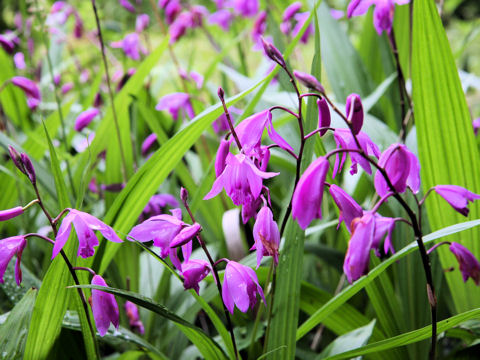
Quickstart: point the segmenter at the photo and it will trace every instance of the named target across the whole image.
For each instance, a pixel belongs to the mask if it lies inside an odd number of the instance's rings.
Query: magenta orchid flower
[[[0,45],[7,53],[12,54],[14,51],[15,45],[15,41],[9,36],[7,36],[7,34],[2,35],[1,33],[0,35]]]
[[[138,332],[138,333],[143,335],[145,331],[144,326],[141,320],[140,319],[138,307],[132,302],[130,301],[126,301],[124,306],[126,314],[128,318],[130,327],[133,330]]]
[[[140,53],[147,54],[147,50],[141,45],[139,34],[135,32],[126,35],[121,41],[113,42],[110,45],[114,48],[122,48],[126,56],[130,58],[135,61],[140,60]]]
[[[23,214],[24,210],[23,207],[19,206],[13,208],[4,210],[0,210],[0,221],[5,221],[16,217],[22,214]]]
[[[416,156],[403,144],[393,144],[381,154],[378,165],[384,169],[388,176],[393,186],[397,192],[401,193],[405,192],[408,186],[414,193],[418,193],[420,186],[420,164]],[[377,171],[374,178],[374,182],[375,188],[378,194],[383,197],[391,190],[381,172]]]
[[[227,9],[221,9],[211,14],[208,18],[208,23],[213,24],[215,24],[221,27],[224,31],[228,31],[230,29],[230,25],[233,20],[233,16],[232,12]]]
[[[199,283],[208,275],[211,270],[210,264],[206,261],[198,259],[190,259],[181,265],[181,273],[184,278],[184,289],[194,289],[199,295]]]
[[[215,181],[210,192],[204,198],[205,201],[218,195],[224,187],[226,192],[236,206],[241,205],[248,204],[258,198],[262,189],[262,180],[270,178],[280,173],[265,172],[258,169],[254,164],[251,159],[243,154],[233,155],[229,152],[225,161],[226,166],[222,173]]]
[[[445,199],[455,210],[465,216],[468,216],[469,211],[468,207],[468,202],[472,202],[475,200],[480,199],[480,195],[473,193],[462,187],[455,185],[438,185],[433,188],[435,192]]]
[[[150,216],[153,216],[162,214],[167,206],[174,207],[178,207],[179,203],[173,195],[169,194],[157,194],[152,196],[143,210],[139,220],[141,222]]]
[[[201,225],[197,223],[192,224],[194,225],[188,225],[182,228],[180,232],[174,237],[170,243],[170,248],[174,248],[185,245],[186,244],[192,240],[193,238],[197,236],[202,229]]]
[[[480,284],[480,263],[475,257],[467,248],[460,244],[455,242],[452,242],[449,248],[452,253],[454,254],[458,261],[460,270],[462,274],[463,280],[465,283],[470,276],[478,287]]]
[[[381,241],[385,236],[384,247],[384,253],[387,254],[389,250],[393,255],[395,252],[392,241],[392,237],[395,226],[397,219],[387,217],[383,217],[378,214],[375,214],[375,232],[372,244],[372,248],[375,249],[376,255],[380,257],[379,246]]]
[[[232,0],[232,4],[234,9],[237,14],[242,15],[246,17],[252,17],[256,15],[258,13],[259,9],[259,1],[257,0]]]
[[[180,3],[180,0],[168,0],[166,1],[159,1],[159,7],[163,8],[165,11],[165,16],[167,24],[170,25],[174,22],[177,17],[181,12],[182,11],[182,7]]]
[[[375,232],[375,218],[374,214],[367,212],[361,218],[357,218],[352,221],[352,235],[349,242],[347,251],[343,267],[343,269],[349,283],[351,283],[367,273],[368,269],[369,259]]]
[[[21,70],[26,68],[26,65],[24,55],[22,52],[17,52],[13,57],[14,63],[16,68]]]
[[[127,0],[119,0],[119,3],[123,8],[129,12],[134,13],[136,12],[135,7]]]
[[[24,77],[16,76],[11,79],[12,84],[22,89],[25,94],[27,98],[27,104],[29,108],[33,110],[37,108],[41,101],[41,94],[39,89],[36,83],[29,79]]]
[[[98,332],[102,337],[106,334],[111,322],[118,330],[119,322],[119,312],[118,305],[115,299],[114,295],[97,289],[92,289],[92,303],[91,303],[93,315]],[[100,275],[95,275],[92,279],[91,284],[97,286],[108,287],[104,279]]]
[[[327,102],[324,97],[321,99],[317,100],[318,112],[319,116],[318,123],[319,128],[323,128],[330,127],[331,121],[330,111]],[[323,136],[328,130],[324,129],[319,132],[319,136]]]
[[[359,149],[352,134],[349,129],[335,129],[333,134],[338,149]],[[360,131],[356,136],[363,151],[369,156],[380,157],[380,151],[377,145],[370,139],[366,133]],[[370,175],[372,174],[370,163],[359,154],[355,152],[348,153],[352,163],[350,173],[353,174],[357,173],[357,163]],[[345,152],[341,156],[341,162],[338,154],[337,153],[333,171],[332,178],[334,178],[337,173],[341,171],[345,162],[347,155]]]
[[[261,43],[261,38],[264,34],[266,30],[267,24],[267,15],[266,11],[261,11],[258,15],[254,23],[251,34],[252,40],[254,44],[254,50],[259,50],[262,48]]]
[[[92,120],[100,114],[100,110],[96,108],[92,108],[84,111],[77,116],[74,127],[76,131],[80,132],[92,122]]]
[[[155,108],[155,109],[159,111],[163,110],[167,110],[172,116],[174,120],[178,120],[180,110],[183,109],[189,118],[194,118],[195,114],[192,105],[190,101],[190,95],[186,93],[179,92],[166,95],[161,98]]]
[[[153,134],[148,135],[146,139],[143,142],[141,146],[141,152],[143,156],[146,156],[154,144],[155,144],[157,140],[157,136],[155,133],[151,133]]]
[[[352,221],[356,218],[363,217],[363,209],[353,198],[337,185],[333,184],[329,187],[329,191],[339,209],[339,220],[338,224],[337,229],[339,228],[342,221],[345,221],[345,225],[350,233],[352,230]]]
[[[215,173],[217,178],[221,175],[224,170],[226,166],[226,159],[230,152],[229,151],[232,140],[232,139],[228,140],[222,139],[220,142],[217,152],[216,156],[215,165]]]
[[[356,135],[359,133],[363,125],[364,115],[363,111],[363,107],[360,96],[354,93],[348,96],[346,100],[346,115],[352,127],[353,134]]]
[[[308,20],[310,16],[310,12],[304,12],[302,13],[298,13],[294,15],[294,19],[296,20],[296,23],[291,33],[292,38],[297,36],[297,35],[303,27],[304,25]],[[305,44],[307,43],[310,36],[314,33],[314,29],[312,25],[313,24],[309,24],[302,36],[301,35],[300,41]]]
[[[278,252],[280,240],[280,232],[277,223],[274,221],[272,212],[268,206],[263,206],[257,215],[256,221],[253,228],[253,235],[255,243],[251,250],[255,249],[257,252],[257,268],[259,267],[263,256],[272,256],[275,264],[278,264]]]
[[[25,248],[27,244],[26,237],[19,235],[0,240],[0,283],[5,283],[3,278],[8,265],[15,254],[17,257],[15,265],[15,278],[17,285],[20,285],[22,278],[22,274],[20,265],[22,253]]]
[[[249,267],[233,261],[228,261],[224,275],[224,280],[222,290],[222,295],[223,301],[229,312],[233,314],[235,304],[241,312],[246,312],[249,308],[253,308],[257,301],[256,295],[258,293],[263,300],[264,304],[266,304],[262,288],[259,284],[256,273]]]
[[[350,18],[353,16],[359,16],[365,14],[371,5],[375,5],[374,14],[374,26],[378,34],[381,35],[383,31],[385,31],[390,34],[393,23],[394,10],[395,4],[400,5],[408,4],[411,0],[352,0],[349,4],[347,10],[347,17]]]
[[[136,21],[135,31],[138,33],[140,33],[144,31],[148,26],[150,22],[150,18],[148,14],[141,14],[137,16]]]
[[[294,16],[296,14],[301,10],[302,4],[302,3],[298,1],[289,5],[284,11],[282,17],[282,23],[280,24],[280,28],[282,32],[286,35],[290,33],[291,31],[291,20]]]
[[[109,241],[120,243],[122,241],[111,227],[107,225],[95,217],[87,213],[74,209],[66,209],[69,211],[68,215],[64,218],[58,231],[52,253],[51,259],[55,258],[62,249],[70,236],[72,224],[74,226],[78,238],[79,244],[77,255],[83,258],[87,258],[94,255],[94,248],[100,243],[94,231],[99,231]]]

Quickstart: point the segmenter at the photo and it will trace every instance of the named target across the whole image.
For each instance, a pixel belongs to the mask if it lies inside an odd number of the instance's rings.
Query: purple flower
[[[135,61],[140,60],[140,52],[146,55],[147,51],[143,47],[140,42],[140,38],[138,33],[130,33],[125,36],[121,41],[111,43],[112,48],[122,48],[126,56],[130,58]]]
[[[184,279],[184,289],[194,289],[199,295],[199,284],[208,274],[211,270],[210,265],[207,261],[196,259],[191,259],[181,264],[181,272]]]
[[[286,22],[291,20],[296,13],[298,13],[299,12],[302,6],[302,3],[298,1],[289,5],[284,11],[282,17],[282,22]]]
[[[310,16],[310,12],[305,12],[303,13],[297,13],[294,17],[297,22],[295,26],[292,31],[291,35],[292,37],[296,37],[297,35],[303,27],[304,25],[308,20]],[[307,43],[309,38],[314,32],[314,30],[312,24],[309,24],[302,36],[301,35],[300,41],[303,43]]]
[[[473,120],[472,124],[474,131],[475,136],[479,135],[478,134],[478,132],[480,128],[480,118],[477,118]]]
[[[104,336],[106,334],[111,322],[118,330],[119,322],[119,312],[118,305],[113,295],[100,290],[92,289],[92,311],[96,326],[100,336]],[[92,279],[91,285],[107,287],[108,286],[102,277],[96,274]]]
[[[18,87],[23,90],[27,98],[27,103],[30,109],[34,110],[38,106],[41,101],[41,96],[40,91],[36,83],[29,79],[24,77],[16,76],[11,79],[12,84]]]
[[[143,142],[141,146],[141,152],[143,156],[147,156],[146,155],[150,150],[157,140],[157,136],[155,133],[151,133],[153,134],[148,135],[146,139]]]
[[[75,21],[73,33],[75,38],[79,39],[80,38],[83,36],[84,29],[83,22],[81,18],[78,13],[79,12],[75,12]]]
[[[179,13],[181,12],[182,8],[180,2],[180,0],[168,0],[165,2],[164,0],[165,6],[161,6],[165,9],[165,15],[167,24],[171,25],[174,21]]]
[[[418,193],[420,186],[420,165],[416,156],[403,144],[393,144],[381,154],[378,164],[380,167],[384,168],[393,186],[397,192],[402,193],[409,187],[414,193]],[[382,174],[378,170],[374,179],[375,188],[378,194],[383,197],[385,195],[391,190]]]
[[[392,26],[393,22],[394,8],[395,4],[401,5],[406,4],[410,2],[410,0],[352,0],[349,4],[347,10],[347,17],[350,18],[353,16],[357,16],[362,15],[367,12],[368,8],[372,5],[375,4],[374,15],[374,26],[379,36],[384,30],[388,33],[390,33]]]
[[[230,27],[230,25],[233,19],[233,14],[227,9],[221,9],[213,13],[209,16],[208,21],[211,24],[216,24],[220,26],[223,30],[228,31]]]
[[[353,231],[349,243],[343,267],[344,273],[346,274],[347,280],[351,283],[367,273],[370,253],[374,237],[375,229],[375,219],[374,214],[367,212],[360,218],[353,219],[352,226]]]
[[[222,113],[213,123],[212,125],[213,129],[216,133],[227,131],[230,129],[228,122],[228,120],[225,113]],[[230,108],[229,106],[229,111],[232,122],[234,121],[233,114],[241,114],[242,112],[241,110],[233,106],[231,106]]]
[[[317,218],[322,219],[321,207],[324,185],[327,173],[329,169],[329,163],[327,159],[323,157],[320,157],[310,164],[299,180],[294,192],[292,200],[292,217],[297,220],[300,227],[304,230],[308,227],[312,220]]]
[[[250,218],[254,217],[257,215],[257,211],[259,207],[262,203],[262,200],[260,196],[259,198],[250,203],[246,204],[245,203],[242,207],[241,214],[243,223],[246,224]]]
[[[150,21],[150,19],[149,15],[145,14],[141,14],[137,16],[136,21],[135,31],[138,33],[140,33],[144,31],[148,26]]]
[[[251,250],[256,249],[257,253],[257,268],[259,267],[263,256],[272,256],[275,264],[278,264],[278,252],[280,240],[280,235],[277,223],[273,219],[273,215],[268,206],[263,206],[257,215],[256,221],[253,228],[253,235],[255,243]]]
[[[352,127],[352,131],[354,135],[357,135],[360,131],[363,125],[364,115],[363,111],[363,107],[360,96],[354,93],[348,96],[346,102],[346,115]]]
[[[304,85],[310,89],[311,89],[318,92],[323,93],[325,92],[324,88],[321,84],[313,75],[295,70],[294,72],[294,76]],[[318,101],[326,101],[322,98],[323,99]]]
[[[31,183],[35,185],[36,181],[36,175],[35,170],[31,161],[27,154],[23,153],[21,155],[21,161],[22,161],[25,172],[25,173],[31,182]]]
[[[329,191],[339,209],[339,222],[337,228],[339,228],[342,221],[345,221],[345,225],[350,233],[352,229],[352,221],[356,218],[363,216],[363,210],[359,204],[348,194],[342,189],[338,185],[332,184],[329,189]]]
[[[64,95],[71,91],[74,86],[73,82],[67,82],[69,83],[65,83],[61,88],[61,93]]]
[[[183,227],[181,231],[174,237],[170,243],[170,248],[174,248],[185,245],[186,244],[192,240],[202,229],[201,225],[197,223],[192,224],[194,225],[190,225]]]
[[[12,38],[9,38],[11,37],[6,35],[8,34],[2,35],[0,33],[0,45],[6,52],[10,54],[13,53],[15,47],[15,43]]]
[[[285,60],[281,52],[275,47],[271,41],[272,40],[266,40],[266,39],[262,37],[261,40],[265,55],[271,59],[273,61],[278,64],[282,67],[286,66]]]
[[[480,195],[473,193],[462,187],[455,185],[438,185],[434,187],[435,192],[441,196],[458,212],[465,216],[468,216],[469,210],[467,207],[468,206],[468,202],[472,202],[477,199],[480,199]]]
[[[179,72],[180,76],[184,79],[189,81],[193,81],[196,85],[197,89],[200,89],[203,85],[204,77],[200,74],[198,72],[192,71],[189,73],[182,69],[180,69]]]
[[[378,214],[375,214],[375,231],[373,240],[372,244],[372,248],[375,249],[376,255],[381,256],[378,249],[381,241],[385,236],[384,247],[384,253],[387,254],[389,250],[393,255],[395,252],[392,242],[392,235],[395,228],[396,219],[387,217],[383,217]]]
[[[142,242],[153,241],[154,246],[160,247],[160,257],[165,258],[170,254],[170,243],[181,230],[184,225],[186,225],[181,219],[181,210],[179,209],[172,210],[173,215],[161,214],[150,218],[133,228],[126,238],[132,241],[132,239]],[[176,251],[173,248],[172,251]]]
[[[17,285],[20,285],[22,278],[22,274],[20,266],[21,257],[24,249],[27,243],[24,236],[13,236],[0,241],[0,283],[4,283],[3,277],[10,261],[16,254],[17,258],[15,265],[15,278]]]
[[[449,248],[451,252],[455,255],[459,264],[460,270],[462,273],[463,281],[466,282],[470,276],[477,286],[480,285],[480,263],[475,257],[467,248],[460,244],[455,242],[452,242]]]
[[[228,140],[222,139],[218,148],[215,163],[215,171],[216,177],[220,176],[224,170],[226,165],[226,160],[229,153],[230,145],[232,141],[232,139]]]
[[[226,165],[224,170],[220,176],[215,181],[210,192],[204,197],[204,201],[218,195],[224,187],[226,192],[236,206],[250,203],[259,197],[262,187],[262,179],[266,179],[278,175],[278,173],[266,172],[259,170],[249,158],[243,154],[233,155],[229,153],[226,158]]]
[[[349,149],[358,149],[357,145],[353,136],[349,129],[335,129],[334,134],[334,138],[338,148]],[[363,151],[369,156],[374,156],[378,158],[380,155],[380,151],[375,143],[365,133],[360,131],[357,135],[357,138]],[[349,153],[352,164],[350,172],[352,175],[357,173],[357,164],[359,164],[370,176],[372,172],[371,170],[370,163],[359,154],[355,152]],[[347,152],[343,152],[341,162],[337,153],[333,171],[332,178],[334,178],[338,172],[342,169],[347,156]]]
[[[119,0],[119,3],[123,8],[132,13],[135,13],[136,11],[134,6],[127,0]]]
[[[251,116],[242,121],[239,125],[235,127],[235,131],[241,143],[243,152],[248,155],[252,155],[259,150],[261,140],[265,127],[267,127],[267,131],[272,141],[283,149],[293,151],[293,149],[274,129],[272,121],[272,113],[268,110],[264,110]]]
[[[258,293],[266,304],[262,288],[260,287],[256,273],[250,268],[234,261],[228,261],[225,271],[222,292],[223,301],[228,310],[233,314],[235,304],[241,312],[246,312],[249,308],[253,308],[257,301],[256,294]]]
[[[26,67],[24,56],[25,55],[21,52],[17,52],[13,57],[14,63],[16,68],[19,69],[25,69]]]
[[[72,223],[75,228],[79,243],[77,255],[86,258],[93,256],[94,252],[94,247],[100,243],[94,231],[99,231],[107,240],[118,243],[122,242],[113,229],[95,217],[87,213],[79,211],[75,209],[68,209],[69,213],[63,220],[57,234],[51,258],[55,258],[64,246],[70,235]]]
[[[267,15],[266,11],[261,11],[255,21],[252,30],[251,34],[253,43],[256,44],[261,44],[261,38],[265,32],[267,25],[266,18],[267,20]]]
[[[92,108],[87,110],[86,110],[79,114],[76,119],[74,127],[76,131],[80,132],[81,131],[90,124],[95,117],[100,114],[100,110],[96,108]]]
[[[163,213],[166,206],[177,207],[180,205],[174,196],[170,194],[157,194],[152,196],[147,204],[143,210],[141,215],[138,221],[142,221],[150,216],[159,215]]]
[[[251,17],[255,16],[258,12],[259,8],[259,1],[257,0],[232,0],[233,5],[232,3],[234,9],[237,14],[242,15],[246,17]]]
[[[175,19],[169,28],[170,40],[170,44],[172,44],[179,40],[186,32],[188,28],[194,28],[194,20],[192,12],[181,12]]]
[[[140,320],[138,308],[135,304],[130,301],[126,301],[124,306],[126,314],[129,320],[129,324],[131,329],[143,335],[144,333],[144,326],[141,320]]]
[[[179,92],[166,95],[160,99],[155,109],[160,111],[161,110],[165,110],[169,111],[172,116],[174,120],[178,120],[179,112],[182,108],[189,118],[194,118],[195,114],[191,103],[189,94]]]
[[[324,97],[321,99],[317,100],[318,112],[319,116],[318,125],[319,128],[328,127],[330,127],[331,121],[330,111],[327,103]],[[329,130],[326,129],[319,131],[319,135],[322,136]]]
[[[23,207],[19,206],[13,208],[4,210],[0,210],[0,221],[5,221],[16,217],[24,213]]]

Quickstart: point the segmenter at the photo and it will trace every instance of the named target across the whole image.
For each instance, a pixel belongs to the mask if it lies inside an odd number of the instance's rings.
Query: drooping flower
[[[361,218],[357,218],[352,221],[352,235],[349,242],[347,251],[343,267],[343,269],[349,283],[351,283],[367,273],[370,253],[374,237],[375,229],[375,219],[374,214],[367,212]]]
[[[182,8],[180,2],[180,0],[166,0],[168,1],[163,1],[161,5],[159,0],[159,7],[164,8],[165,10],[165,16],[167,24],[171,25],[173,23],[177,16],[181,12]]]
[[[416,156],[403,144],[393,144],[381,154],[378,165],[384,169],[396,191],[403,194],[408,186],[416,194],[420,188],[420,164]],[[391,191],[384,177],[380,171],[376,172],[374,180],[375,188],[378,194],[382,197]]]
[[[460,244],[455,242],[452,242],[449,248],[452,253],[454,254],[458,261],[460,270],[462,274],[463,280],[465,283],[470,276],[478,287],[480,284],[480,263],[475,257],[467,248]]]
[[[222,295],[223,301],[229,312],[233,314],[235,304],[241,312],[246,312],[249,308],[253,308],[257,301],[256,294],[258,293],[266,305],[266,303],[262,289],[259,283],[256,273],[249,267],[233,261],[228,261],[224,275],[224,280],[222,290]]]
[[[131,329],[138,332],[138,333],[143,335],[144,333],[144,326],[141,320],[140,320],[138,308],[134,303],[130,301],[126,301],[124,306],[126,314],[129,320],[129,324]]]
[[[435,192],[445,199],[455,210],[465,216],[468,216],[469,211],[468,207],[468,202],[472,202],[475,200],[480,199],[480,195],[471,192],[464,188],[456,185],[438,185],[434,187]]]
[[[225,169],[227,156],[228,156],[230,147],[232,140],[232,139],[228,140],[222,139],[220,142],[217,152],[215,163],[215,173],[216,177],[219,177]]]
[[[322,219],[321,207],[324,185],[329,168],[329,163],[327,159],[323,157],[319,157],[315,161],[311,163],[300,178],[294,192],[292,200],[292,218],[296,219],[300,227],[305,230],[314,218]]]
[[[331,121],[330,111],[327,103],[324,97],[321,99],[317,100],[318,112],[319,116],[318,125],[319,128],[323,128],[330,127]],[[323,136],[328,130],[324,129],[319,132],[319,136]]]
[[[92,289],[92,311],[96,326],[100,336],[104,336],[106,334],[111,322],[118,330],[119,322],[119,312],[118,305],[115,299],[114,295],[97,289]],[[97,286],[108,287],[104,279],[100,275],[95,275],[92,279],[91,284]]]
[[[349,129],[335,129],[333,135],[338,148],[347,149],[359,149],[352,134]],[[377,145],[370,139],[366,133],[360,131],[357,135],[357,138],[360,144],[361,149],[369,156],[374,156],[378,158],[380,155],[380,151]],[[359,154],[355,152],[352,152],[348,154],[350,156],[352,164],[350,172],[352,175],[357,173],[357,163],[369,174],[372,174],[370,163]],[[332,178],[334,178],[338,172],[342,169],[347,156],[345,151],[341,156],[341,162],[338,154],[337,153],[333,171]]]
[[[37,84],[33,81],[27,78],[19,76],[16,76],[11,79],[12,84],[22,89],[25,94],[27,98],[27,104],[30,109],[34,110],[38,106],[41,101],[41,94]]]
[[[157,110],[167,110],[172,116],[174,120],[177,120],[179,115],[180,110],[183,109],[189,118],[194,118],[195,114],[191,103],[189,94],[179,92],[166,95],[161,98],[155,108]]]
[[[114,48],[122,48],[126,56],[130,58],[135,61],[140,60],[140,53],[147,54],[147,50],[141,45],[139,34],[135,32],[126,35],[121,41],[113,42],[110,45]]]
[[[199,295],[199,284],[208,274],[211,271],[210,264],[206,261],[198,259],[191,259],[181,264],[181,272],[184,279],[184,289],[194,289]]]
[[[359,204],[348,194],[342,189],[338,185],[332,184],[329,189],[329,191],[339,209],[339,222],[337,228],[338,229],[342,221],[345,221],[345,224],[349,232],[351,232],[352,221],[356,218],[363,216],[363,210]]]
[[[181,230],[184,225],[186,225],[181,219],[181,210],[179,209],[172,210],[173,215],[163,214],[151,217],[140,224],[135,226],[130,232],[126,238],[130,240],[134,239],[134,240],[142,242],[153,241],[154,246],[160,247],[160,257],[165,258],[170,254],[170,243]]]
[[[259,197],[262,187],[262,180],[278,175],[278,173],[268,172],[263,172],[256,167],[250,158],[242,154],[233,155],[229,153],[226,158],[225,162],[226,166],[222,173],[215,181],[210,192],[204,197],[204,201],[218,195],[224,187],[226,192],[236,206],[250,203]]]
[[[100,114],[100,110],[96,108],[91,108],[84,111],[77,116],[74,127],[76,131],[80,132],[81,131],[91,123],[94,118]]]
[[[25,237],[20,235],[21,236],[15,236],[0,240],[0,283],[5,283],[3,278],[8,265],[15,254],[17,257],[15,265],[15,278],[17,285],[20,285],[22,278],[22,274],[20,264],[21,258],[23,251],[26,246],[27,242]]]
[[[350,18],[353,16],[358,16],[362,15],[367,12],[368,8],[372,5],[375,5],[374,14],[374,26],[376,30],[379,35],[384,31],[390,33],[392,26],[393,22],[394,10],[395,4],[400,5],[408,4],[411,0],[351,0],[348,6],[347,11],[347,17]]]
[[[348,96],[346,102],[346,115],[348,119],[352,126],[353,135],[357,135],[360,131],[363,125],[364,115],[363,111],[363,107],[360,96],[354,93]]]
[[[256,15],[258,13],[259,9],[259,1],[257,0],[232,0],[232,4],[234,9],[237,14],[242,15],[246,17],[252,17]]]
[[[23,207],[19,206],[13,208],[4,210],[0,210],[0,221],[5,221],[16,217],[24,213]]]
[[[107,225],[95,217],[87,213],[74,209],[68,209],[69,211],[68,215],[64,218],[58,231],[52,253],[52,259],[55,258],[64,246],[70,235],[71,231],[71,225],[73,224],[78,238],[79,244],[77,255],[86,258],[93,256],[94,252],[94,247],[100,243],[94,231],[99,231],[109,241],[120,243],[122,241],[111,227]]]
[[[274,221],[272,212],[268,206],[263,206],[257,215],[256,221],[253,228],[253,236],[256,244],[251,248],[257,250],[257,268],[259,267],[263,256],[272,256],[275,264],[278,264],[278,252],[280,240],[280,234],[277,223]]]
[[[261,204],[262,204],[262,200],[261,197],[260,197],[250,203],[242,205],[242,209],[241,211],[242,221],[245,225],[249,220],[249,219],[256,216],[257,215],[257,211]]]

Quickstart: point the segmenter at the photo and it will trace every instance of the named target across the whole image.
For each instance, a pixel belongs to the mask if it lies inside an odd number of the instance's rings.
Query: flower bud
[[[268,42],[262,37],[263,38],[261,38],[265,53],[269,58],[280,65],[280,66],[285,67],[286,65],[285,61],[282,54],[281,53],[274,45]]]
[[[325,127],[329,127],[331,123],[331,119],[330,112],[328,105],[324,97],[321,99],[317,100],[318,112],[319,119],[318,124],[319,128]],[[319,132],[320,136],[323,136],[327,131],[327,129],[324,129]]]
[[[188,190],[186,188],[182,187],[181,186],[180,196],[183,203],[186,203],[188,198]]]
[[[22,173],[26,174],[25,170],[21,157],[20,153],[17,152],[12,146],[8,146],[10,156],[12,160],[15,165]]]
[[[11,219],[20,215],[23,214],[24,211],[22,207],[20,206],[4,210],[0,210],[0,221],[3,221]]]
[[[221,87],[219,87],[217,93],[219,98],[222,100],[224,99],[224,93],[225,95],[223,88]]]
[[[36,176],[34,168],[32,163],[29,157],[24,153],[21,154],[21,159],[24,166],[25,172],[32,184],[35,184],[36,182]]]
[[[200,224],[196,223],[192,225],[184,228],[175,236],[170,244],[170,248],[173,248],[184,245],[193,239],[202,229]]]
[[[321,84],[313,75],[295,70],[294,73],[293,71],[295,77],[304,85],[310,89],[318,92],[323,93],[325,92],[324,88]]]
[[[352,126],[352,131],[354,135],[357,135],[360,131],[363,125],[364,116],[362,103],[359,95],[354,93],[348,96],[346,102],[346,115],[348,119]]]

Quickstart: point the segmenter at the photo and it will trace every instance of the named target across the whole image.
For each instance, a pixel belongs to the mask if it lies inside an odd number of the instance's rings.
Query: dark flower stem
[[[441,242],[436,244],[430,248],[427,252],[427,254],[430,254],[436,249],[440,246],[443,245],[451,245],[451,242],[447,241],[443,241]]]
[[[236,133],[232,122],[231,117],[225,102],[224,96],[224,92],[222,88],[219,88],[218,93],[218,95],[220,99],[229,125],[230,131],[233,136],[238,147],[240,151],[242,150],[242,146],[239,139],[237,134]]]
[[[95,0],[91,1],[95,17],[98,35],[98,38],[100,43],[102,58],[106,75],[107,85],[112,111],[118,143],[119,143],[120,154],[122,163],[122,173],[123,179],[126,184],[127,181],[127,171],[126,160],[121,137],[120,129],[114,102],[114,98],[112,90],[111,81],[109,73],[109,69],[108,64],[105,53],[105,47],[101,29],[101,27]]]
[[[230,335],[233,347],[235,354],[235,359],[238,359],[238,352],[235,337],[233,330],[233,324],[228,310],[225,305],[223,301],[222,294],[222,287],[216,266],[216,264],[207,248],[205,243],[202,239],[200,235],[197,235],[196,238],[203,250],[207,257],[212,269],[214,278],[218,291],[224,311],[225,316],[227,321],[227,325]],[[193,223],[197,222],[188,204],[186,196],[182,201]],[[221,261],[227,260],[222,258]]]

